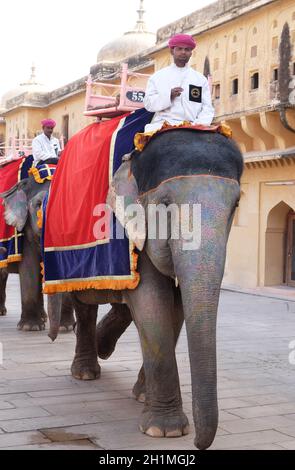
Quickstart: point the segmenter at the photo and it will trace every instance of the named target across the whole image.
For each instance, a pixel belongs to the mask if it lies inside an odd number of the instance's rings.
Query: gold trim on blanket
[[[105,240],[100,240],[86,244],[82,245],[78,245],[59,247],[53,247],[47,248],[44,250],[45,252],[64,251],[76,250],[80,250],[97,246],[97,245],[108,244],[110,241],[110,239],[103,239]]]

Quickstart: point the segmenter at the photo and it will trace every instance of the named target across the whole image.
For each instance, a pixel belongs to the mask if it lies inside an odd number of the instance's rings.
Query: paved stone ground
[[[0,448],[15,449],[125,449],[186,450],[193,449],[193,429],[186,437],[174,439],[155,439],[142,435],[138,430],[137,424],[142,406],[131,398],[131,390],[141,363],[141,356],[135,327],[130,327],[118,344],[117,350],[109,360],[102,363],[102,376],[98,381],[81,382],[72,378],[69,371],[74,350],[75,338],[73,333],[60,335],[55,343],[51,344],[46,332],[23,333],[16,330],[19,313],[18,277],[11,274],[8,289],[9,316],[0,319],[0,340],[3,344],[4,363],[0,368]],[[212,449],[295,449],[295,366],[289,363],[289,342],[295,339],[295,302],[222,291],[218,323],[218,356],[219,360],[218,377],[220,420],[219,428]],[[182,332],[177,351],[184,405],[191,422],[191,399],[190,376],[185,334]]]

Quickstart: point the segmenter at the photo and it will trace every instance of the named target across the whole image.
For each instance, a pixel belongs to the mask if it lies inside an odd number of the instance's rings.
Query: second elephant
[[[18,231],[24,231],[24,241],[23,246],[22,261],[17,263],[10,263],[7,268],[0,269],[0,315],[6,315],[6,309],[5,303],[6,297],[6,284],[9,273],[19,273],[21,295],[21,317],[17,326],[19,330],[28,331],[39,331],[45,329],[45,324],[47,317],[44,307],[44,303],[42,291],[42,283],[40,263],[41,263],[40,241],[38,235],[34,229],[37,225],[37,212],[41,205],[43,198],[49,189],[50,181],[45,181],[41,184],[37,183],[32,175],[30,177],[23,180],[8,191],[0,195],[4,199],[5,209],[5,219],[9,224],[17,227]],[[73,328],[74,322],[72,303],[69,296],[63,296],[62,320],[61,325],[63,329],[70,330]],[[17,205],[20,209],[19,200],[23,201],[22,202],[21,210],[14,210]]]

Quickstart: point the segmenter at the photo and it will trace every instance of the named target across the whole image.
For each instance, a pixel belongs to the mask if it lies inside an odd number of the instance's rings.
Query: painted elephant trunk
[[[48,335],[52,341],[55,341],[58,335],[61,320],[62,300],[62,294],[55,294],[53,295],[49,295],[48,298],[48,312],[49,324],[50,326]]]
[[[236,186],[221,180],[212,180],[205,183],[210,192],[210,198],[204,190],[205,197],[197,198],[201,208],[201,224],[193,230],[200,230],[199,245],[191,249],[184,249],[183,239],[170,242],[174,268],[180,286],[182,298],[187,335],[192,379],[193,413],[196,433],[195,444],[198,449],[206,449],[213,443],[218,423],[216,356],[216,321],[220,290],[224,270],[226,251],[226,246],[233,213],[239,193]],[[201,180],[195,187],[202,186]]]
[[[212,444],[217,430],[218,420],[217,387],[216,360],[216,323],[219,292],[222,275],[220,271],[216,274],[216,266],[208,262],[207,267],[206,279],[202,277],[202,282],[197,275],[198,268],[194,268],[194,272],[182,273],[178,272],[178,279],[181,291],[188,342],[188,346],[192,379],[192,399],[193,412],[196,434],[195,444],[198,449],[206,449]]]

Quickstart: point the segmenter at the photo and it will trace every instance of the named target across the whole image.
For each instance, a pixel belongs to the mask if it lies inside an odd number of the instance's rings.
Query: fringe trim
[[[19,255],[12,255],[10,256],[5,260],[0,261],[0,268],[7,268],[9,263],[18,262],[20,262],[22,259],[22,255],[18,254]]]
[[[40,272],[43,280],[44,278],[44,262],[42,262],[44,261],[40,262]]]
[[[38,209],[37,214],[37,225],[39,229],[42,229],[43,225],[43,208],[42,206]]]
[[[57,281],[53,284],[46,283],[46,281],[43,281],[43,293],[48,294],[53,294],[67,292],[86,290],[90,289],[103,290],[123,290],[127,289],[131,290],[135,289],[138,285],[140,280],[140,274],[136,271],[137,267],[138,258],[138,254],[133,251],[132,254],[131,279],[105,279],[88,281],[86,280],[71,281],[71,280],[64,282],[60,283]],[[44,278],[44,266],[41,266],[42,270],[43,280]]]
[[[209,125],[207,126],[199,124],[193,124],[188,121],[184,121],[177,125],[172,125],[165,121],[160,129],[153,131],[141,133],[136,133],[134,139],[134,145],[136,149],[141,152],[152,138],[154,136],[168,130],[179,129],[190,129],[198,131],[207,131],[212,132],[219,133],[229,138],[232,138],[232,131],[230,127],[226,124],[217,123],[216,125]]]

